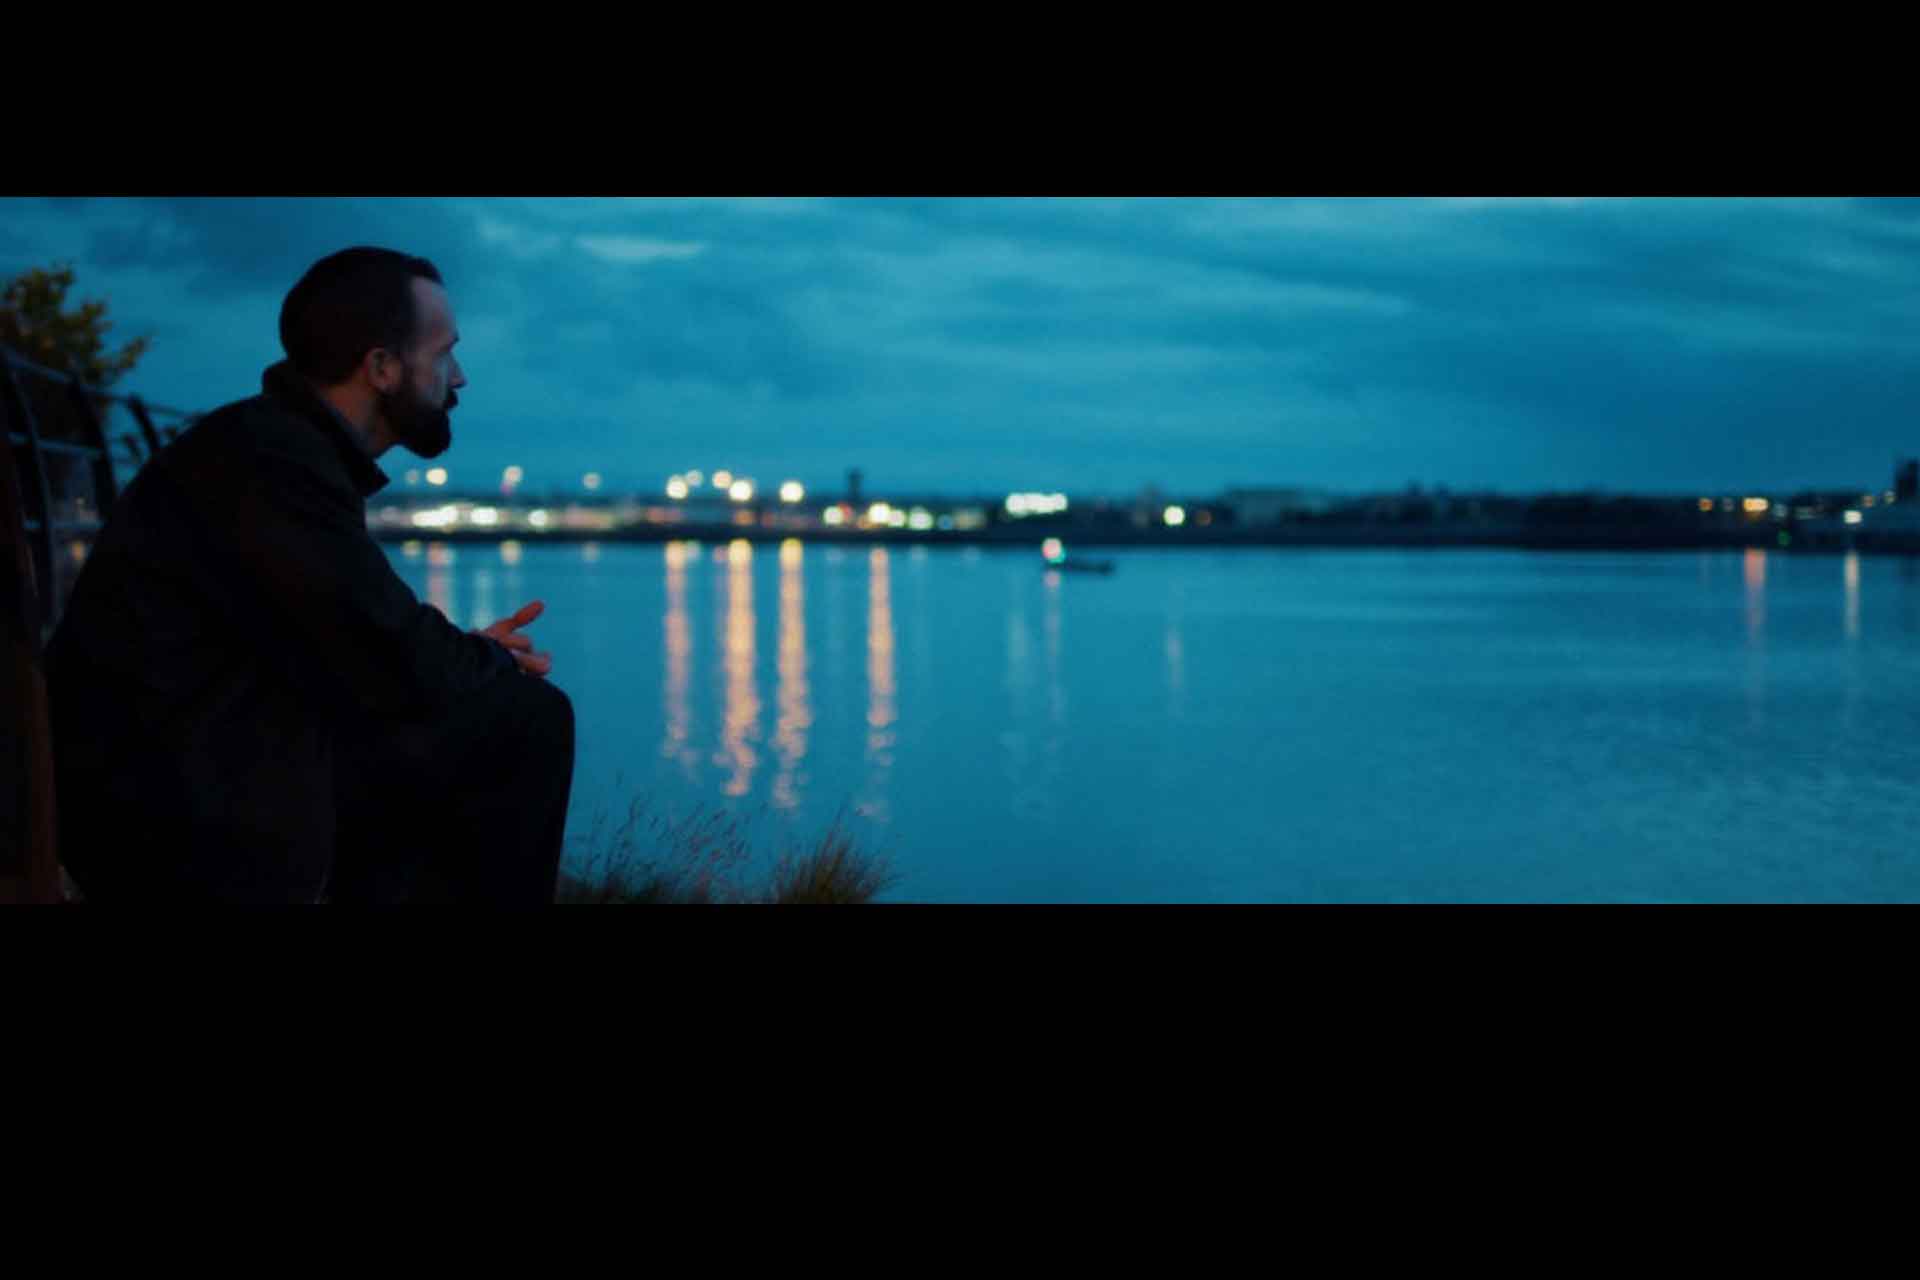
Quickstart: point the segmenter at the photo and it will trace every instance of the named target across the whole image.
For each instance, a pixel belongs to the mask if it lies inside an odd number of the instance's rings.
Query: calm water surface
[[[891,899],[954,902],[1914,901],[1920,898],[1920,854],[1908,826],[1920,797],[1920,569],[1908,560],[1729,552],[1656,554],[1302,550],[1118,552],[1112,577],[1044,573],[1032,552],[743,544],[389,548],[401,576],[463,626],[485,625],[535,597],[549,606],[532,631],[578,710],[579,750],[570,832],[584,837],[596,812],[622,813],[636,794],[664,814],[728,805],[773,835],[815,836],[843,805],[866,844],[889,851],[903,879]]]

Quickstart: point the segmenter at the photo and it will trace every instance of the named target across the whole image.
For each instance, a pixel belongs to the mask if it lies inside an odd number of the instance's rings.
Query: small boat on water
[[[1112,560],[1097,560],[1069,558],[1059,537],[1050,537],[1044,541],[1041,548],[1044,567],[1050,570],[1107,574],[1112,572],[1114,566]]]

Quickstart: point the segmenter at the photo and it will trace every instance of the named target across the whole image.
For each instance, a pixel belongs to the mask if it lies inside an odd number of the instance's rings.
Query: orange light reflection
[[[688,748],[691,723],[689,685],[692,645],[690,619],[686,603],[686,575],[687,549],[682,543],[670,542],[664,546],[666,601],[664,625],[664,735],[660,750],[663,757],[680,760],[690,782],[697,780],[697,753]]]
[[[804,548],[797,539],[788,539],[781,544],[780,624],[778,650],[777,717],[773,741],[781,763],[772,787],[772,804],[788,811],[798,807],[799,795],[796,779],[805,780],[797,773],[806,753],[811,716],[805,612]]]
[[[1857,551],[1849,551],[1844,558],[1843,571],[1845,590],[1845,605],[1844,626],[1847,639],[1856,641],[1860,634],[1860,559]]]
[[[758,760],[753,744],[758,735],[759,698],[755,681],[755,624],[752,571],[753,546],[748,541],[736,540],[725,549],[728,568],[725,630],[723,637],[723,663],[726,685],[720,763],[731,766],[732,772],[722,790],[730,797],[747,795]]]
[[[1762,638],[1766,619],[1765,592],[1767,572],[1767,551],[1757,548],[1749,548],[1745,551],[1743,564],[1746,593],[1746,621],[1750,641],[1757,642]]]
[[[495,610],[494,576],[490,569],[483,567],[476,570],[473,575],[474,599],[469,625],[473,629],[483,628],[500,619]]]
[[[897,719],[895,649],[892,609],[890,565],[887,550],[875,547],[869,554],[868,665],[867,758],[869,766],[869,799],[866,809],[870,815],[885,822],[887,812],[884,784],[885,774],[893,762],[894,726]]]
[[[426,590],[428,601],[450,620],[456,618],[455,599],[450,568],[455,558],[453,549],[446,543],[435,542],[428,544]]]

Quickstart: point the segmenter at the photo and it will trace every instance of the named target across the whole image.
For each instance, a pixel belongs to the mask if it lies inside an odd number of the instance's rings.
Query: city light
[[[413,468],[406,471],[404,475],[405,483],[409,486],[416,486],[419,482],[422,474],[418,468]]]
[[[517,565],[521,562],[523,549],[521,543],[516,540],[510,539],[500,542],[499,551],[503,563],[509,566]]]
[[[1055,517],[1028,528],[1066,535],[1074,516],[1132,521],[1143,530],[1162,529],[1155,541],[1184,542],[1211,531],[1211,524],[1262,526],[1261,507],[1242,508],[1234,496],[1189,507],[1148,491],[1144,497],[1104,498],[1061,520],[1070,503],[1063,492],[1024,491],[1004,494],[1004,512],[996,513],[992,504],[899,506],[890,501],[852,502],[811,495],[799,480],[771,481],[763,492],[754,478],[724,470],[706,474],[727,486],[710,497],[693,482],[702,473],[691,470],[666,477],[663,490],[674,506],[624,487],[607,500],[583,496],[562,499],[562,509],[533,509],[524,490],[525,468],[515,465],[500,470],[501,492],[488,498],[470,488],[476,478],[469,473],[459,492],[438,499],[402,494],[399,502],[367,507],[368,525],[396,541],[451,529],[487,530],[489,540],[577,529],[616,531],[640,524],[721,526],[727,536],[764,536],[756,527],[780,530],[776,538],[802,525],[833,530],[965,532],[1024,517]],[[1745,513],[1738,522],[1749,542],[1768,523],[1793,535],[1779,546],[1820,545],[1836,536],[1835,518],[1851,531],[1865,524],[1863,512],[1883,509],[1893,518],[1889,497],[1879,492],[1842,490],[1838,495],[1821,494],[1789,502],[1763,496],[1672,498],[1646,513],[1648,523],[1694,524],[1685,511]],[[435,465],[410,472],[437,489],[452,489],[449,468]],[[601,472],[582,474],[584,489],[609,492]],[[1469,518],[1458,509],[1432,517],[1436,525]],[[1353,521],[1363,519],[1371,508],[1355,501]],[[1704,520],[1698,537],[1711,539]],[[1339,519],[1345,510],[1336,503],[1331,508]],[[727,499],[729,506],[716,509],[712,502]],[[1476,501],[1471,518],[1480,519]]]
[[[728,489],[734,480],[731,472],[723,469],[714,471],[712,478],[713,487],[724,490]]]
[[[1009,495],[1005,502],[1005,509],[1009,514],[1017,517],[1054,514],[1065,511],[1069,505],[1065,494],[1053,493],[1015,493]]]
[[[1049,537],[1043,541],[1042,548],[1043,558],[1052,563],[1058,563],[1064,560],[1065,555],[1062,541],[1056,537]]]
[[[704,483],[704,476],[702,472],[698,470],[692,470],[685,473],[685,479],[689,487],[697,487]]]

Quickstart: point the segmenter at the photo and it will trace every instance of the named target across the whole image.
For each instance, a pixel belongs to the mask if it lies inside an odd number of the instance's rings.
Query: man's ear
[[[395,354],[383,348],[374,347],[363,357],[362,368],[369,382],[375,389],[384,393],[392,393],[404,379],[404,370],[401,362]]]

